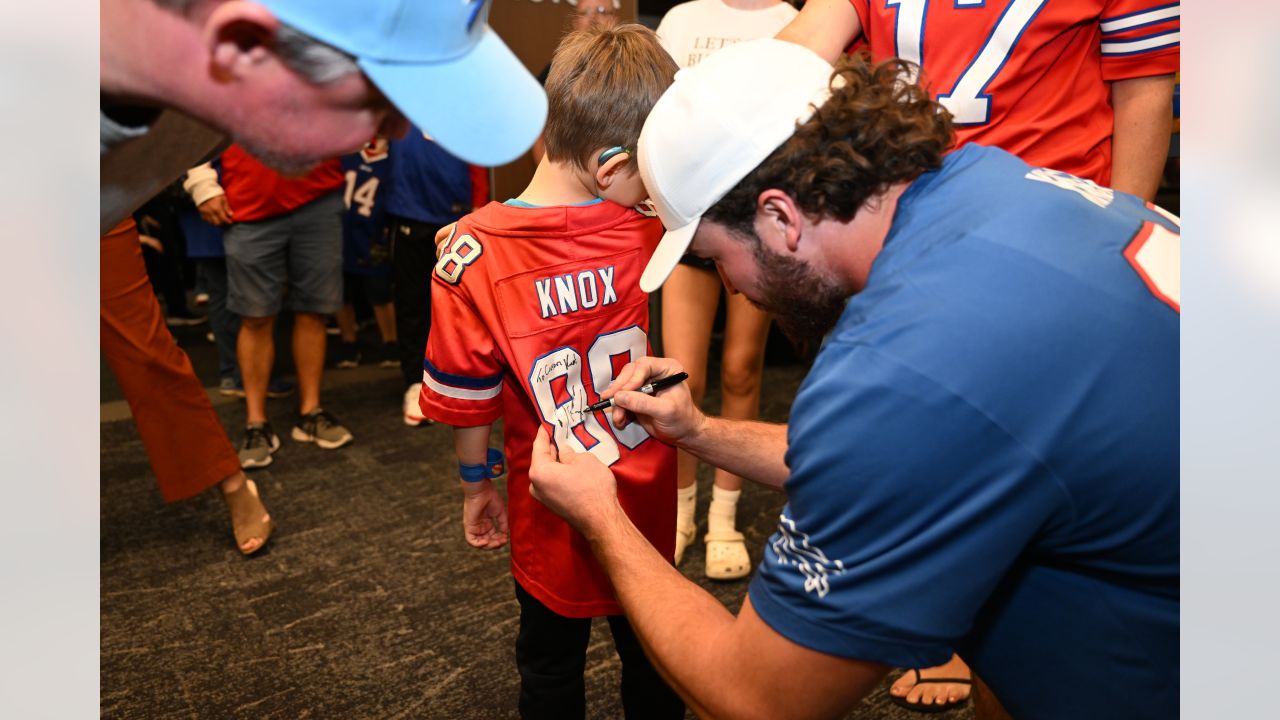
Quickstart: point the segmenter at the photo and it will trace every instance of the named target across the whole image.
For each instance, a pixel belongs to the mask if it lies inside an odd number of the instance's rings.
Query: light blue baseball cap
[[[366,75],[410,121],[426,132],[450,153],[471,163],[491,166],[509,163],[529,149],[541,131],[547,114],[547,99],[541,86],[487,23],[491,0],[257,0],[285,24],[354,56]]]

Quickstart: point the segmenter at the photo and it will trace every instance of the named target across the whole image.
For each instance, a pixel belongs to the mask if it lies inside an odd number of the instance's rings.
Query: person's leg
[[[405,389],[402,401],[402,417],[405,424],[411,426],[429,425],[430,421],[422,415],[418,402],[422,382],[425,351],[431,322],[430,303],[430,280],[436,260],[434,236],[439,227],[390,216],[387,226],[391,236],[392,270],[392,283],[399,362]]]
[[[332,415],[321,408],[321,389],[326,345],[325,322],[328,315],[336,313],[342,306],[343,288],[342,225],[343,203],[341,193],[334,192],[294,210],[289,216],[289,304],[294,311],[293,352],[299,387],[299,418],[292,432],[293,440],[312,442],[325,449],[341,448],[353,439],[352,434]]]
[[[586,653],[592,620],[563,617],[552,611],[523,589],[517,581],[515,587],[520,609],[520,621],[516,645],[516,658],[521,681],[519,699],[519,713],[526,720],[577,720],[585,717],[585,689],[584,676]]]
[[[972,693],[974,708],[974,716],[976,720],[1012,720],[1011,716],[990,688],[978,675],[972,675]]]
[[[663,345],[666,356],[678,360],[689,374],[687,383],[695,404],[700,404],[705,394],[707,365],[711,331],[723,283],[715,272],[680,264],[674,270],[663,287],[662,313]],[[689,453],[678,451],[677,458],[677,533],[675,559],[678,565],[695,532],[696,486],[697,460]]]
[[[242,317],[240,331],[237,338],[237,353],[246,401],[246,425],[261,425],[268,420],[266,409],[266,395],[275,353],[273,330],[275,316],[262,317]]]
[[[758,419],[765,348],[771,323],[770,316],[753,305],[741,293],[728,296],[721,368],[721,417],[752,420]],[[717,469],[716,486],[729,490],[739,490],[743,483],[742,478]]]
[[[357,343],[357,325],[355,307],[348,300],[335,315],[339,329],[340,343],[335,364],[339,368],[357,368],[361,358]],[[351,277],[344,278],[344,293],[351,285]]]
[[[219,376],[221,380],[228,381],[233,388],[242,385],[236,351],[236,340],[239,330],[239,317],[227,308],[227,274],[225,258],[205,258],[198,261],[198,279],[208,296],[208,312],[210,328],[214,335],[219,361]]]
[[[385,344],[398,345],[395,308],[395,303],[390,301],[382,304],[374,304],[373,309],[381,340]]]
[[[743,295],[728,296],[721,371],[721,417],[752,420],[758,418],[765,346],[770,326],[770,317],[751,304]],[[744,537],[736,529],[736,509],[743,482],[740,477],[716,468],[711,505],[708,511],[706,573],[712,579],[736,579],[749,575],[751,564]]]
[[[400,364],[399,349],[397,339],[393,286],[390,259],[385,264],[379,266],[363,278],[362,285],[363,294],[371,306],[378,329],[381,342],[377,357],[380,368],[398,368]]]
[[[135,226],[129,219],[100,240],[100,340],[102,352],[123,390],[164,500],[170,502],[191,497],[219,483],[229,504],[240,550],[248,554],[262,547],[270,533],[270,519],[255,491],[251,502],[241,502],[246,484],[236,453],[191,366],[188,356],[178,348],[167,328],[160,307],[146,277]]]
[[[341,193],[332,193],[298,208],[288,215],[289,305],[294,311],[293,351],[299,388],[299,411],[302,416],[320,407],[320,392],[326,345],[324,328],[325,316],[338,313],[343,305],[343,250],[341,216],[343,209]]]
[[[339,334],[340,338],[343,343],[355,343],[357,339],[357,325],[355,309],[353,305],[348,302],[343,305],[335,315],[339,328]]]
[[[288,270],[286,250],[289,235],[286,223],[278,219],[234,224],[225,231],[223,237],[226,254],[228,288],[227,308],[241,318],[236,345],[246,403],[246,427],[239,451],[242,468],[264,467],[272,463],[272,453],[279,448],[280,440],[269,425],[266,409],[266,400],[275,354],[274,321],[280,310]]]
[[[325,328],[325,316],[317,313],[295,312],[292,349],[297,373],[299,392],[299,415],[305,415],[320,407],[320,386],[323,375],[326,339]]]
[[[390,216],[388,224],[391,233],[394,310],[395,323],[402,375],[406,387],[422,382],[423,364],[431,320],[430,311],[430,290],[431,276],[436,262],[434,236],[439,227]]]
[[[150,218],[149,235],[161,245],[159,249],[145,243],[143,252],[145,265],[153,286],[163,299],[165,304],[166,324],[173,326],[197,325],[206,319],[188,309],[181,267],[181,233],[173,227],[165,227],[165,222],[176,222],[176,218],[168,213],[156,212],[162,219]]]
[[[678,695],[662,678],[645,655],[642,647],[625,616],[608,616],[608,620],[614,641],[615,649],[621,661],[621,694],[625,717],[629,720],[681,720],[685,713],[685,705]]]

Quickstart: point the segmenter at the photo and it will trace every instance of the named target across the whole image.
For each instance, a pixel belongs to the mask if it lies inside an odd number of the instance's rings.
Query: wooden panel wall
[[[569,27],[569,14],[575,11],[576,3],[571,0],[494,0],[489,20],[492,27],[533,74],[537,75],[550,61],[552,54],[562,35]],[[535,166],[531,154],[527,153],[511,164],[492,169],[491,186],[494,199],[503,200],[519,194],[531,177]],[[634,22],[637,15],[637,0],[620,0],[619,22]]]

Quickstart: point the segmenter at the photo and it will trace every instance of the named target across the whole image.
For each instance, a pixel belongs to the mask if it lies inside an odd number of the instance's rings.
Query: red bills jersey
[[[897,56],[921,65],[925,87],[953,114],[958,144],[972,142],[1004,148],[1031,164],[1064,171],[1106,185],[1110,185],[1113,120],[1109,82],[1118,80],[1174,73],[1179,69],[1180,5],[1157,0],[864,0],[851,0],[875,61]]]
[[[334,158],[322,161],[302,176],[293,177],[284,175],[263,164],[240,146],[232,144],[221,155],[221,181],[236,222],[245,222],[263,220],[285,214],[342,187],[345,181],[340,159]]]
[[[675,526],[675,450],[652,438],[637,424],[614,428],[604,412],[582,413],[584,406],[595,402],[625,364],[648,353],[648,295],[639,290],[639,276],[664,232],[659,219],[606,201],[584,206],[518,207],[493,202],[458,222],[432,277],[432,325],[427,347],[420,407],[427,417],[458,427],[485,425],[504,417],[512,570],[518,583],[545,605],[566,617],[589,617],[622,613],[610,584],[583,537],[529,494],[528,468],[533,438],[539,425],[546,426],[560,447],[595,454],[616,476],[620,503],[635,525],[665,557],[673,558]]]

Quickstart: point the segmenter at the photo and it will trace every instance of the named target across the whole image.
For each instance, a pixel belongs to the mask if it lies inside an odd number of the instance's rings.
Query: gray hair
[[[314,38],[282,22],[278,27],[272,48],[286,66],[312,84],[327,84],[349,74],[360,70],[353,56]],[[200,0],[155,0],[157,5],[183,15]]]
[[[313,84],[327,84],[349,74],[360,70],[353,56],[282,23],[277,29],[274,48],[281,59],[289,68]]]

